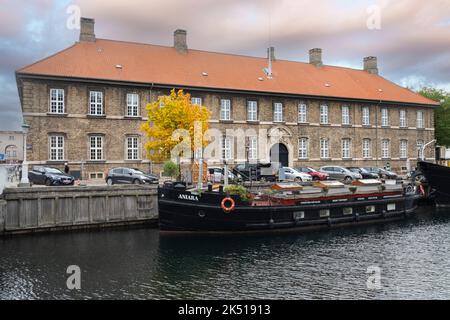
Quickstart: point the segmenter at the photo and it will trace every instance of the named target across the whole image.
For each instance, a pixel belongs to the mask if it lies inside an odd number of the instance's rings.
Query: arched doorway
[[[272,146],[270,150],[270,161],[273,162],[280,162],[281,165],[285,167],[289,166],[289,153],[288,149],[285,144],[281,143],[277,143]]]

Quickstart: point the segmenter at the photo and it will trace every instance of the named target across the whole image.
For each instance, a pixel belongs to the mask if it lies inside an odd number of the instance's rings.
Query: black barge
[[[437,206],[441,206],[445,207],[450,206],[450,167],[443,166],[427,162],[418,162],[418,170],[425,176],[427,184],[431,189],[430,194],[433,198]]]
[[[234,195],[221,191],[190,191],[181,185],[166,185],[158,189],[159,225],[162,233],[177,233],[184,232],[207,233],[268,232],[298,231],[316,229],[390,221],[402,219],[414,213],[420,194],[397,185],[391,186],[380,185],[336,188],[305,187],[297,188],[281,186],[280,190],[272,190],[268,193],[261,192],[250,194],[250,199],[243,200],[240,195]]]

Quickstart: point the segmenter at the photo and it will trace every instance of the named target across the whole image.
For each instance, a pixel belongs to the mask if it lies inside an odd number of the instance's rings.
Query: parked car
[[[121,167],[117,168],[110,169],[106,178],[106,182],[108,185],[119,184],[158,184],[159,180],[157,176],[150,174],[145,173],[139,169]]]
[[[224,168],[218,167],[209,167],[208,170],[208,180],[214,183],[216,183],[214,182],[220,183],[224,181]],[[233,174],[232,170],[228,169],[228,179],[229,181],[233,181],[236,180],[236,176]]]
[[[388,179],[397,179],[398,177],[398,176],[395,172],[389,171],[385,169],[377,167],[364,167],[366,168],[363,168],[372,173],[378,174],[379,178]]]
[[[276,177],[278,172],[279,164],[274,162],[270,163],[251,163],[245,162],[247,163],[239,164],[232,169],[232,171],[238,179],[245,181],[261,181],[259,180],[266,181],[276,181]]]
[[[353,172],[343,167],[337,166],[324,166],[319,169],[319,171],[329,174],[330,178],[331,178],[339,180],[343,180],[344,182],[349,183],[354,180],[361,179],[362,179],[362,175],[358,173]]]
[[[279,169],[281,170],[284,175],[284,180],[293,180],[297,182],[303,182],[312,181],[312,176],[309,175],[309,174],[298,171],[296,169],[288,167],[283,167]],[[279,178],[282,179],[282,174],[280,174]]]
[[[310,175],[314,181],[323,180],[327,180],[329,177],[330,176],[326,173],[318,171],[310,167],[295,167],[294,169],[300,172],[302,172]]]
[[[68,185],[74,185],[75,180],[73,176],[66,174],[57,168],[41,166],[35,166],[28,174],[28,178],[31,184],[40,184],[49,186]]]
[[[379,178],[378,174],[369,172],[369,171],[364,168],[356,167],[347,167],[350,171],[361,174],[362,178],[365,179],[377,179]]]

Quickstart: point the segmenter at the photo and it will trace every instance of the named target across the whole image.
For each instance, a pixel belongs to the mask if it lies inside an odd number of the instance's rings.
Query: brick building
[[[275,154],[279,154],[281,162],[290,166],[306,164],[315,167],[327,164],[372,166],[390,166],[397,170],[406,167],[407,161],[417,161],[418,147],[434,138],[433,110],[436,103],[379,76],[376,57],[364,57],[362,70],[323,65],[321,48],[309,51],[309,63],[296,62],[276,59],[274,49],[270,48],[267,57],[261,58],[188,49],[185,30],[175,30],[173,47],[100,39],[95,36],[93,19],[81,18],[80,41],[60,52],[16,71],[16,76],[24,118],[30,126],[28,158],[32,164],[48,164],[58,166],[67,160],[73,169],[83,168],[84,177],[101,177],[107,168],[124,165],[157,171],[157,165],[147,160],[144,148],[145,138],[139,128],[146,120],[145,105],[174,88],[182,89],[191,94],[194,102],[207,106],[212,112],[210,127],[222,129],[265,129],[269,137],[275,129],[282,133],[281,142],[266,146],[264,151],[258,150],[257,138],[253,136],[246,137],[248,155],[239,158],[235,155],[236,137],[224,137],[221,142],[223,156],[238,162],[256,158],[267,161]],[[427,148],[425,157],[429,159],[434,158],[433,148]]]

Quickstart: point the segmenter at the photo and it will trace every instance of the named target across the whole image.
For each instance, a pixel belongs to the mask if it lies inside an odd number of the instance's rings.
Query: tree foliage
[[[437,140],[437,144],[443,146],[450,146],[450,92],[440,89],[429,87],[424,87],[418,91],[419,94],[430,99],[440,103],[440,106],[435,109],[434,118],[435,116],[435,136]]]
[[[163,174],[166,176],[174,178],[178,176],[180,172],[179,170],[179,166],[172,161],[167,161],[164,163],[163,170]]]
[[[189,94],[185,94],[182,90],[176,91],[173,89],[169,95],[159,97],[157,102],[148,104],[146,108],[148,112],[148,121],[141,127],[149,139],[145,146],[150,159],[156,161],[163,161],[169,159],[171,152],[183,139],[182,137],[177,138],[173,138],[173,133],[178,129],[185,129],[189,133],[191,144],[189,149],[193,150],[194,144],[194,125],[197,120],[201,123],[201,133],[203,138],[205,132],[208,128],[208,122],[210,117],[210,113],[206,107],[191,103],[191,98]],[[202,139],[201,143],[205,146],[206,140]]]

